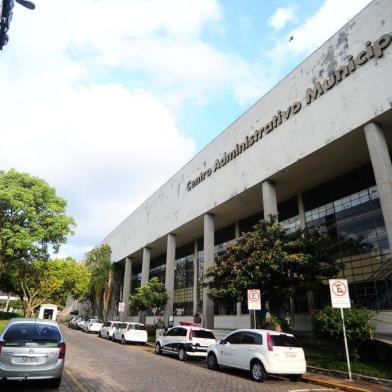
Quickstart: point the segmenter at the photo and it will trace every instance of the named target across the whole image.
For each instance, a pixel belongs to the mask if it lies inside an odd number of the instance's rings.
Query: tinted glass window
[[[278,335],[271,335],[271,339],[273,346],[286,347],[301,347],[301,346],[295,337],[286,335],[285,334],[282,334]]]
[[[201,330],[193,330],[193,337],[198,338],[211,339],[215,339],[215,337],[211,331]]]
[[[183,328],[178,328],[178,331],[177,336],[181,336],[183,337],[187,335],[187,330]]]
[[[225,339],[226,341],[227,342],[231,344],[240,344],[242,335],[241,333],[235,333],[229,336],[229,337]]]
[[[146,330],[145,326],[141,324],[134,324],[133,326],[132,324],[132,329],[139,330]]]
[[[56,327],[51,325],[35,323],[19,323],[12,326],[5,332],[4,339],[7,344],[12,343],[22,344],[27,343],[58,343],[61,339],[61,335],[59,329]]]
[[[241,344],[256,344],[261,345],[262,343],[262,338],[259,334],[249,333],[243,333]]]
[[[177,328],[174,328],[168,331],[166,336],[176,336],[177,334]]]
[[[111,325],[111,323],[110,322],[106,322],[104,326],[106,327],[110,327]]]

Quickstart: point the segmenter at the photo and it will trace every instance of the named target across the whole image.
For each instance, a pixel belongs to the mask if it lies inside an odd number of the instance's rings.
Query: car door
[[[174,352],[174,345],[177,333],[178,328],[177,327],[171,328],[173,329],[168,330],[166,334],[162,336],[162,349],[170,352]]]
[[[219,363],[223,365],[230,366],[236,366],[236,352],[241,341],[242,336],[242,332],[235,332],[228,336],[220,342],[219,347]]]
[[[254,358],[256,351],[261,347],[262,343],[262,337],[260,334],[253,332],[243,332],[242,334],[241,343],[238,347],[236,353],[236,358],[237,366],[245,369],[249,369],[252,358]]]

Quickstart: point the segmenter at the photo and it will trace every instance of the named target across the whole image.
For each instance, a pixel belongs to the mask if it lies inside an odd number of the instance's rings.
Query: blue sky
[[[370,0],[309,0],[297,1],[275,0],[137,0],[36,0],[36,11],[28,11],[16,4],[9,34],[11,40],[0,54],[0,91],[1,119],[0,170],[14,168],[44,178],[68,201],[68,212],[78,223],[76,233],[61,250],[59,256],[71,256],[80,259],[172,175],[334,33],[368,4]]]

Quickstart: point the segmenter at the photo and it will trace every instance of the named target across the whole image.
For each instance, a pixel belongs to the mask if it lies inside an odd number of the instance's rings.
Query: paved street
[[[144,391],[148,392],[177,391],[207,392],[222,391],[288,391],[306,392],[315,391],[328,391],[328,389],[318,386],[300,382],[296,383],[278,379],[268,379],[265,383],[258,384],[250,380],[247,372],[231,371],[222,371],[216,372],[208,370],[202,361],[181,362],[174,358],[155,355],[150,347],[144,346],[129,345],[125,346],[101,339],[94,335],[88,335],[81,332],[63,328],[64,333],[67,344],[66,369],[60,391],[83,392],[89,391],[99,392]],[[39,385],[10,383],[0,386],[0,390],[47,391]]]

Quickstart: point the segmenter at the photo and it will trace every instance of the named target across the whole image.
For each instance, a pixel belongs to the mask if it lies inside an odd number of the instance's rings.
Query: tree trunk
[[[108,283],[103,293],[103,316],[105,321],[107,321],[107,318],[111,299],[113,287],[113,274],[112,269],[109,273],[108,278]],[[126,306],[128,305],[127,303]]]

